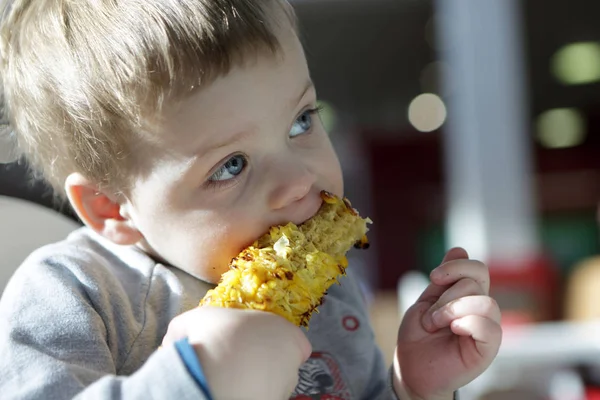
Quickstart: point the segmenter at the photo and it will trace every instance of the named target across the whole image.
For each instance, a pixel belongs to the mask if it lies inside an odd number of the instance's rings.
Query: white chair
[[[64,239],[68,234],[80,226],[76,222],[61,214],[48,208],[25,200],[0,195],[0,296],[8,281],[16,269],[33,250],[44,245]]]

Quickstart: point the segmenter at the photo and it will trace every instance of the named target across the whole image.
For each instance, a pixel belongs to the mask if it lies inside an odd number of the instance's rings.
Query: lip
[[[299,225],[305,222],[314,216],[319,210],[323,201],[320,196],[318,191],[311,191],[311,192],[301,199],[300,199],[289,205],[286,222],[291,222],[297,225]]]

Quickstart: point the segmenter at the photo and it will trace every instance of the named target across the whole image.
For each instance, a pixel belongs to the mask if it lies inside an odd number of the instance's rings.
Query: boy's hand
[[[310,356],[311,346],[303,332],[297,327],[283,318],[271,313],[256,311],[207,307],[199,307],[174,318],[163,341],[163,346],[186,337],[195,349],[213,395],[215,399],[239,399],[246,398],[270,400],[280,400],[289,397],[297,384],[299,367]]]
[[[475,260],[469,260],[466,251],[460,248],[454,248],[447,253],[441,265],[431,272],[431,283],[416,302],[406,313],[400,326],[394,367],[395,373],[394,386],[399,395],[405,391],[412,399],[441,400],[452,400],[452,393],[478,376],[489,366],[497,354],[501,342],[502,332],[500,325],[500,310],[496,302],[488,296],[490,283],[489,271],[485,265]]]

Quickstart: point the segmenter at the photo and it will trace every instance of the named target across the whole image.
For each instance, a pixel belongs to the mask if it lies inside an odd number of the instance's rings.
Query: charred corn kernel
[[[244,250],[231,262],[229,271],[224,273],[218,286],[208,292],[200,304],[223,307],[262,310],[278,314],[296,325],[307,327],[312,314],[316,311],[329,287],[338,281],[339,276],[344,275],[348,262],[344,254],[354,245],[366,242],[367,224],[372,222],[367,218],[361,218],[347,199],[340,199],[331,193],[323,191],[321,195],[323,203],[319,211],[315,216],[299,226],[292,223],[273,227],[252,245]]]
[[[326,191],[322,191],[321,194],[323,201],[329,204],[335,204],[339,201],[337,197],[331,193]]]
[[[368,241],[368,239],[366,235],[364,235],[361,239],[354,244],[355,249],[356,248],[363,249],[368,249],[370,245]]]
[[[346,257],[344,256],[342,256],[339,261],[340,266],[343,266],[341,267],[346,268],[348,265],[348,261]]]

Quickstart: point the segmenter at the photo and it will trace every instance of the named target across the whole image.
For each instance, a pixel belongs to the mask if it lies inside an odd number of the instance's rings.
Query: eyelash
[[[307,112],[311,114],[312,115],[320,113],[322,110],[323,112],[324,106],[321,104],[317,104],[314,108],[305,110],[304,112]]]
[[[221,163],[217,169],[217,171],[224,167],[233,157],[238,156],[243,156],[245,160],[243,170],[237,175],[230,179],[224,180],[210,180],[210,179],[205,182],[206,187],[212,189],[217,190],[226,188],[234,186],[238,184],[241,177],[247,169],[248,165],[248,161],[247,157],[243,154],[235,154],[230,156],[222,163]],[[215,174],[213,173],[211,176]]]
[[[207,188],[216,191],[234,186],[238,184],[240,179],[240,175],[237,176],[231,179],[223,181],[211,181],[209,180],[205,183]]]
[[[208,180],[204,183],[207,187],[216,191],[220,189],[238,185],[240,178],[247,167],[247,158],[246,161],[246,165],[241,173],[233,178],[226,180]],[[324,106],[319,104],[315,107],[311,109],[307,109],[300,114],[294,121],[295,122],[298,118],[304,114],[308,114],[313,119],[315,115],[319,115],[323,110]],[[219,169],[223,167],[227,161],[228,161],[234,156],[230,156],[224,163],[220,164]],[[314,123],[314,120],[310,123]],[[305,133],[311,133],[309,131]],[[311,129],[312,131],[312,124]]]
[[[301,115],[304,113],[307,113],[312,117],[320,115],[323,110],[324,110],[324,106],[321,104],[319,104],[314,107],[315,108],[305,110]]]

